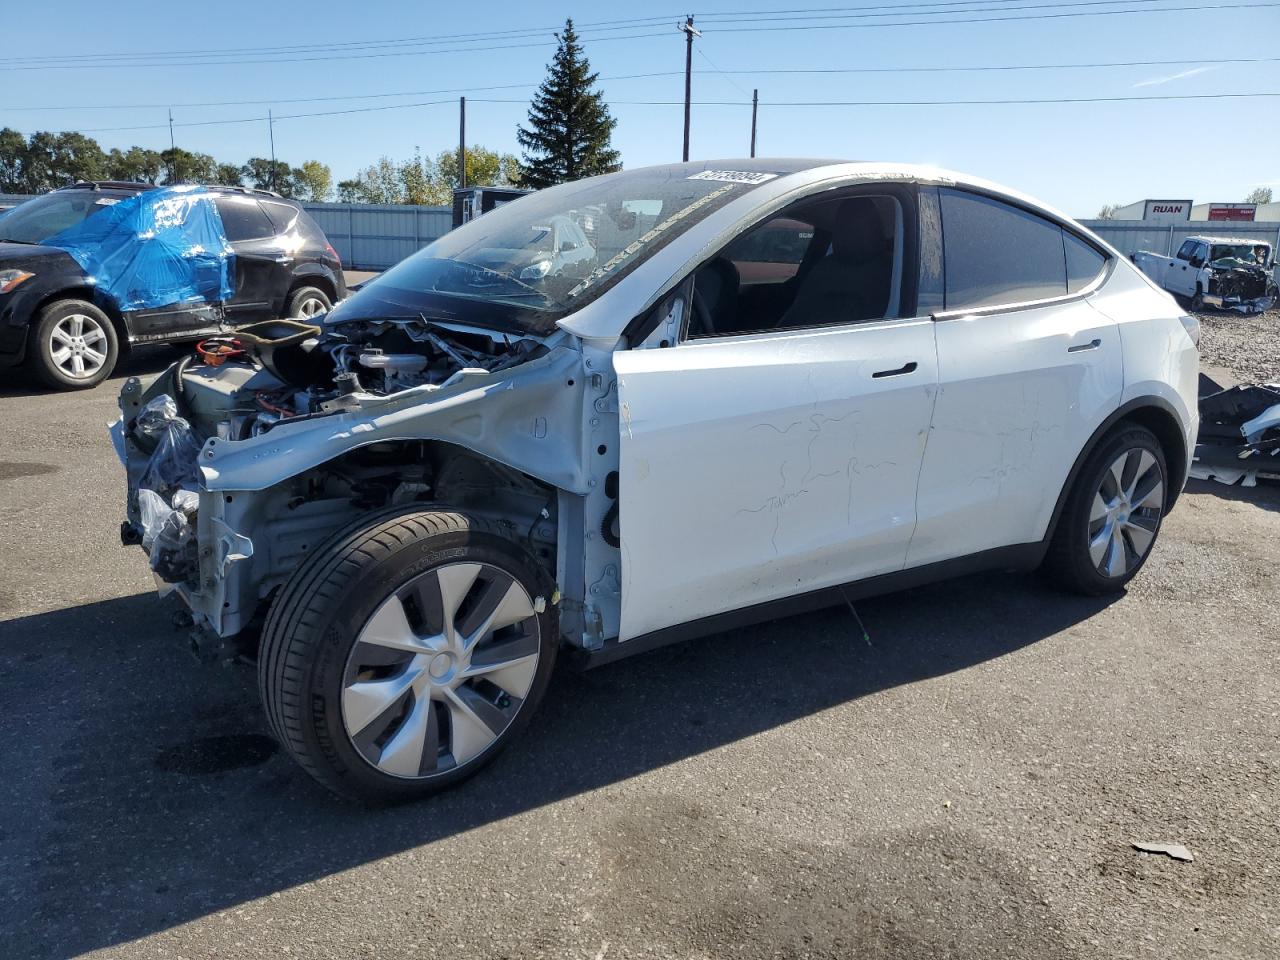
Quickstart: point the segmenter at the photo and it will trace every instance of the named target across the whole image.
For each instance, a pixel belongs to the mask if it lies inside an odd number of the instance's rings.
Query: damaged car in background
[[[1141,569],[1185,481],[1197,425],[1198,324],[1112,248],[1062,214],[987,182],[929,168],[890,164],[741,159],[632,170],[538,191],[464,225],[380,276],[314,323],[269,320],[204,346],[150,381],[127,380],[112,434],[129,479],[123,541],[144,547],[159,585],[190,607],[199,651],[256,658],[263,705],[276,736],[308,773],[337,793],[373,802],[421,796],[473,774],[528,724],[559,653],[590,667],[687,637],[975,570],[1042,567],[1066,589],[1094,594],[1118,591]]]
[[[1265,313],[1277,300],[1277,286],[1273,276],[1275,261],[1271,244],[1249,239],[1193,236],[1186,239],[1172,258],[1148,252],[1136,252],[1131,258],[1140,269],[1165,290],[1184,301],[1192,311],[1198,311],[1207,306],[1247,314]]]
[[[231,329],[238,325],[280,316],[315,316],[346,295],[340,259],[319,227],[300,206],[269,191],[239,187],[182,185],[157,188],[143,183],[102,181],[77,183],[24,202],[0,219],[0,368],[22,364],[49,387],[66,390],[90,388],[105,379],[132,345],[143,343],[183,343]]]

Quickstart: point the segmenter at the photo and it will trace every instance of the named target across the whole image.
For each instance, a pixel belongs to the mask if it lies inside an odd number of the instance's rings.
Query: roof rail
[[[104,181],[78,181],[72,184],[56,188],[58,190],[83,189],[96,191],[104,188],[111,189],[131,189],[142,191],[155,188],[154,184],[132,181],[102,180]]]
[[[59,190],[74,190],[127,189],[142,191],[158,188],[163,185],[133,181],[104,180],[100,181],[80,181],[54,189]],[[209,184],[202,186],[207,190],[233,192],[248,195],[262,196],[278,199],[286,199],[277,192],[260,188],[239,185]]]
[[[273,191],[260,188],[231,185],[216,184],[209,185],[209,189],[218,190],[223,190],[250,195],[265,196],[278,199],[285,199],[278,193]]]

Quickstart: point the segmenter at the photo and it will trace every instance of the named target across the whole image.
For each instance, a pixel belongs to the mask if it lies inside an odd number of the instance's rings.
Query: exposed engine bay
[[[111,431],[129,478],[128,520],[121,527],[121,541],[143,546],[162,594],[176,590],[195,618],[201,641],[238,635],[263,613],[275,591],[331,533],[380,509],[442,503],[504,526],[559,582],[584,583],[583,563],[616,570],[616,537],[595,539],[587,552],[601,551],[601,558],[558,554],[562,524],[599,529],[617,496],[616,484],[594,484],[586,473],[582,450],[600,447],[599,433],[616,437],[616,395],[612,380],[586,374],[582,351],[567,335],[524,335],[443,324],[418,317],[309,324],[293,320],[268,321],[202,341],[195,351],[146,384],[131,377],[121,391],[122,418]],[[562,600],[562,623],[580,636],[586,613],[576,588]],[[612,586],[607,612],[590,620],[596,637],[615,627],[617,587]]]
[[[215,390],[226,398],[225,418],[218,426],[217,436],[237,441],[261,434],[280,421],[299,416],[312,417],[351,408],[357,395],[382,397],[425,386],[445,387],[467,373],[496,373],[546,352],[540,340],[489,332],[461,332],[419,317],[406,319],[356,320],[319,327],[286,319],[257,324],[230,335],[203,341],[197,348],[198,366],[185,365],[182,374],[200,374],[200,367],[218,368]],[[207,377],[193,382],[193,392],[203,391]],[[223,405],[218,398],[208,398],[215,407]],[[189,378],[184,376],[180,389],[184,391]],[[228,395],[225,387],[236,385]]]

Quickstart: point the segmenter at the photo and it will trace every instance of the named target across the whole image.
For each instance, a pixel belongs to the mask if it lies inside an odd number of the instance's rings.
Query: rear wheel
[[[332,305],[329,296],[322,290],[313,286],[305,286],[297,289],[290,294],[286,312],[288,317],[303,320],[308,320],[328,312]]]
[[[266,622],[259,662],[260,686],[268,718],[282,744],[310,774],[335,793],[369,802],[387,802],[422,797],[471,776],[492,759],[528,722],[546,688],[556,656],[558,634],[550,578],[523,549],[490,523],[460,514],[398,510],[334,537],[300,568],[275,601]]]
[[[80,300],[61,300],[48,305],[41,310],[33,329],[28,362],[36,376],[49,386],[62,390],[83,389],[95,386],[112,372],[119,354],[119,344],[115,328],[105,313],[93,303]]]
[[[1135,425],[1126,425],[1096,447],[1081,470],[1058,523],[1044,567],[1058,584],[1075,592],[1098,595],[1119,591],[1142,568],[1157,538],[1164,513],[1167,489],[1167,466],[1160,443],[1150,431]]]

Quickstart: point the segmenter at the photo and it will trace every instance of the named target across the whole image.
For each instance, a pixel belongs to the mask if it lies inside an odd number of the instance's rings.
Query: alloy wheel
[[[329,308],[319,297],[308,297],[299,304],[297,310],[300,318],[309,319],[326,312]]]
[[[538,612],[525,587],[496,565],[460,561],[435,568],[411,579],[378,607],[359,634],[349,655],[343,681],[342,718],[347,735],[364,759],[384,773],[401,778],[426,778],[466,764],[490,748],[513,722],[529,692],[537,671],[541,642]]]
[[[1120,454],[1105,472],[1092,500],[1089,523],[1089,555],[1099,573],[1110,578],[1122,577],[1141,562],[1154,542],[1162,517],[1164,502],[1164,477],[1160,464],[1149,450],[1134,447]]]
[[[50,336],[50,355],[55,365],[68,377],[79,380],[92,378],[99,373],[106,362],[109,350],[107,334],[99,320],[86,314],[72,313],[58,321],[52,329]]]

